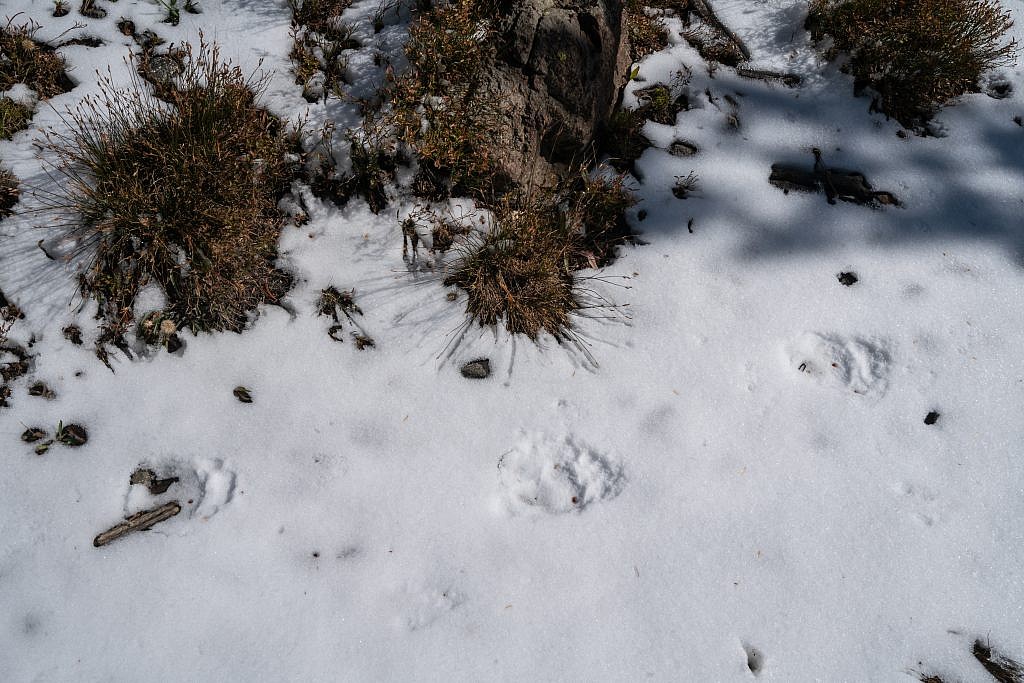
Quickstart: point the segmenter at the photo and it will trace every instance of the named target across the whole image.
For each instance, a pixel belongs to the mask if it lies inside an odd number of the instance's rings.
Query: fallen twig
[[[127,518],[122,522],[96,536],[93,542],[94,547],[101,547],[131,532],[149,529],[156,524],[177,515],[181,510],[180,504],[176,501],[172,501],[154,509],[142,511]]]

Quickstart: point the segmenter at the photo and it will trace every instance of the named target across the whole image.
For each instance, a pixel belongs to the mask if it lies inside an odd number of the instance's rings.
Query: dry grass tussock
[[[833,42],[825,54],[834,59],[840,52],[850,54],[845,68],[854,75],[857,90],[870,86],[876,93],[875,106],[907,127],[918,127],[953,98],[967,92],[976,91],[979,78],[985,70],[1011,64],[1015,58],[1017,45],[1013,40],[1004,42],[1002,37],[1011,26],[1010,13],[993,0],[812,0],[806,25],[815,39],[830,37]]]
[[[22,83],[34,90],[39,98],[46,99],[70,90],[74,85],[65,73],[66,64],[63,58],[50,46],[34,39],[41,25],[30,21],[21,25],[16,25],[12,16],[0,30],[0,91],[7,90],[16,84]]]
[[[621,213],[635,201],[623,184],[622,176],[592,179],[582,176],[566,186],[552,192],[508,193],[492,206],[492,218],[488,230],[459,235],[454,242],[456,256],[449,265],[443,284],[463,289],[467,296],[466,313],[469,320],[484,325],[504,324],[510,332],[523,334],[534,341],[544,331],[560,342],[572,337],[572,316],[589,307],[584,300],[578,269],[598,266],[613,257],[615,246],[627,237]]]
[[[10,215],[11,210],[18,200],[20,194],[17,179],[10,171],[4,168],[0,167],[0,219]]]
[[[241,330],[256,305],[277,302],[290,286],[290,276],[275,267],[276,246],[283,218],[276,205],[296,175],[295,134],[286,130],[284,123],[257,104],[265,80],[219,60],[217,48],[203,44],[198,51],[184,50],[183,68],[166,102],[153,98],[138,78],[128,90],[115,90],[108,77],[102,84],[102,96],[88,99],[66,115],[67,133],[50,132],[40,151],[56,155],[54,184],[60,190],[42,198],[63,218],[70,258],[81,257],[86,263],[79,277],[82,293],[96,298],[109,328],[119,335],[135,319],[134,301],[141,288],[155,284],[167,295],[166,318],[195,331]]]
[[[450,3],[436,6],[421,13],[412,24],[405,52],[409,67],[399,75],[391,75],[384,95],[389,107],[384,119],[420,161],[421,170],[456,193],[467,193],[479,196],[489,194],[497,181],[493,157],[493,141],[501,128],[500,94],[491,92],[484,82],[486,67],[493,59],[496,48],[496,35],[492,21],[496,12],[492,2],[477,0],[455,0]]]
[[[63,58],[50,46],[34,39],[41,25],[31,22],[16,25],[12,16],[0,29],[0,91],[5,91],[17,84],[23,84],[35,92],[40,99],[46,99],[70,90],[73,85],[65,73],[66,64]],[[32,116],[32,109],[4,96],[0,101],[0,139],[8,139],[15,133],[26,128]]]

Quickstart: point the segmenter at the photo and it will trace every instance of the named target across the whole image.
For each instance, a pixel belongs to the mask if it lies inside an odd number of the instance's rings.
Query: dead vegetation
[[[353,27],[342,20],[341,16],[351,4],[351,0],[289,0],[292,16],[291,25],[292,47],[290,56],[295,66],[296,84],[303,86],[303,96],[310,102],[327,99],[331,95],[340,96],[340,83],[344,80],[347,63],[344,51],[359,47],[359,43],[353,39]]]
[[[31,21],[17,26],[12,16],[0,30],[0,81],[0,91],[9,90],[13,85],[21,83],[33,90],[40,99],[46,99],[71,90],[73,86],[65,71],[66,65],[64,59],[50,46],[36,40],[35,37],[41,26]]]
[[[626,23],[630,43],[631,57],[634,62],[639,60],[648,55],[664,49],[668,44],[668,32],[665,26],[663,16],[656,10],[647,8],[642,0],[628,0],[625,5]]]
[[[919,128],[942,107],[961,94],[976,91],[983,71],[1011,64],[1015,59],[1017,46],[1014,40],[1004,41],[1003,36],[1012,25],[1010,13],[992,0],[812,0],[806,25],[815,40],[832,39],[825,55],[832,60],[845,53],[850,57],[843,67],[854,76],[854,88],[858,93],[869,87],[874,91],[873,107],[895,119],[908,128]]]
[[[6,97],[0,99],[0,139],[9,139],[17,132],[26,128],[32,115],[31,109]]]
[[[42,197],[63,220],[69,259],[81,256],[85,265],[79,277],[82,294],[95,298],[114,341],[128,328],[135,316],[134,301],[141,288],[156,284],[166,296],[165,318],[194,331],[241,330],[252,310],[261,303],[277,303],[290,286],[290,276],[275,267],[277,240],[283,218],[276,205],[297,173],[294,134],[257,103],[265,81],[220,60],[217,49],[203,44],[196,53],[185,50],[182,71],[168,95],[170,105],[152,98],[138,79],[129,90],[116,90],[108,79],[102,83],[102,98],[89,98],[67,114],[69,133],[50,132],[40,151],[56,154],[57,193]]]
[[[412,24],[405,52],[410,66],[400,74],[392,74],[383,94],[388,105],[384,123],[392,127],[420,164],[420,185],[425,193],[440,196],[447,194],[468,194],[483,198],[490,195],[501,182],[492,159],[493,141],[501,126],[500,94],[489,91],[483,81],[486,66],[493,57],[496,48],[494,30],[487,21],[490,3],[477,0],[457,0],[449,4],[436,6],[420,14]]]
[[[4,218],[10,215],[14,206],[19,199],[20,193],[18,181],[14,174],[0,166],[0,219]]]
[[[614,256],[615,246],[628,239],[629,232],[622,218],[623,211],[635,202],[624,186],[622,177],[591,179],[584,175],[553,192],[510,193],[493,205],[488,229],[480,231],[474,230],[454,243],[456,257],[448,267],[443,283],[465,291],[467,318],[482,325],[503,325],[512,333],[523,334],[535,341],[543,331],[562,342],[572,336],[572,316],[586,306],[577,271],[584,268],[597,268]]]

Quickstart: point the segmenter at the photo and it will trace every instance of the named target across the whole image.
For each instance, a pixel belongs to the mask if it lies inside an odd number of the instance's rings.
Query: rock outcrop
[[[527,0],[523,2],[504,1],[499,11],[499,40],[497,57],[483,80],[487,88],[500,99],[505,127],[495,138],[502,174],[520,185],[549,186],[573,163],[584,163],[590,158],[594,140],[616,107],[631,64],[622,0]]]

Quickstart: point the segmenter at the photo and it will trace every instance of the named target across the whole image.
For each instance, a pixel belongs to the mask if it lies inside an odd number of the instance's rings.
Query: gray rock
[[[627,80],[631,61],[622,0],[527,0],[523,2],[506,2],[499,14],[500,49],[485,78],[486,88],[500,97],[507,110],[503,134],[496,136],[497,153],[502,173],[521,185],[550,186],[570,164],[587,162],[593,141],[616,107],[621,89]]]
[[[472,379],[484,379],[490,376],[490,363],[489,359],[484,358],[471,361],[463,365],[461,369],[461,373],[464,377]]]

